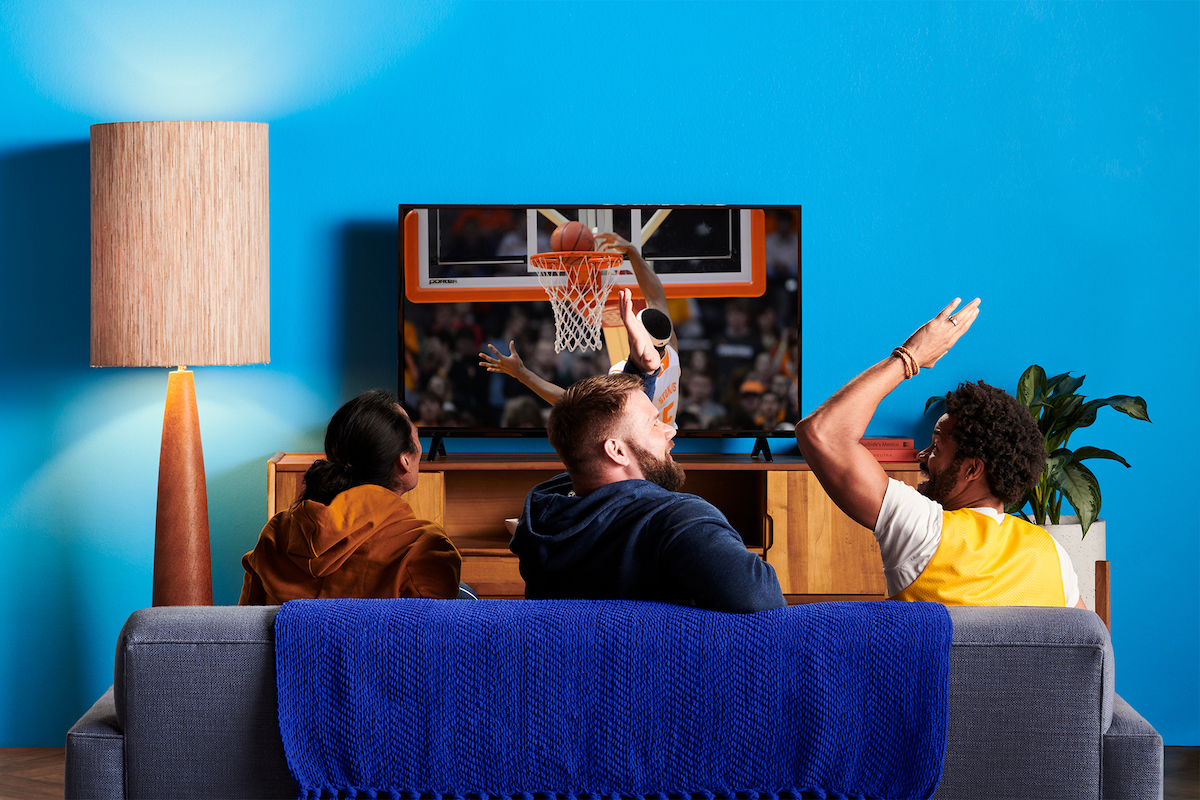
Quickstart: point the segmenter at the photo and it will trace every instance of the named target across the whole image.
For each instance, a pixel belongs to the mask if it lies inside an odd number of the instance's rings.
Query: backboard
[[[598,206],[592,207],[460,206],[400,206],[401,240],[405,295],[413,303],[546,300],[546,294],[530,264],[529,254],[550,251],[549,238],[555,226],[576,219],[597,232],[615,232],[637,246],[661,280],[668,298],[759,297],[766,287],[765,222],[762,208],[723,206]],[[636,281],[627,260],[621,266],[615,285],[636,288]]]

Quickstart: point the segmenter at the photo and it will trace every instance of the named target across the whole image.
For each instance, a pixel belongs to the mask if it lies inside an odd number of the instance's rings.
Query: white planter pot
[[[1061,515],[1058,525],[1048,524],[1043,526],[1066,551],[1071,560],[1079,580],[1080,592],[1089,610],[1096,611],[1095,584],[1095,561],[1106,560],[1106,528],[1104,519],[1098,519],[1091,524],[1085,538],[1076,516]]]

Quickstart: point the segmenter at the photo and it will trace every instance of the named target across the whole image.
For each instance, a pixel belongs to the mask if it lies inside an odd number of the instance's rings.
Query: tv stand
[[[437,456],[445,457],[447,454],[444,444],[444,437],[440,434],[434,434],[431,438],[430,446],[427,452],[427,456],[426,460],[433,461]]]
[[[882,599],[886,591],[878,547],[872,535],[834,506],[801,457],[785,455],[774,456],[772,460],[738,454],[678,454],[674,457],[688,472],[684,490],[702,496],[723,512],[748,546],[774,567],[788,602]],[[524,588],[515,556],[508,549],[509,536],[503,520],[520,516],[529,489],[565,470],[554,454],[432,454],[432,460],[422,460],[417,488],[405,495],[419,516],[440,523],[463,556],[462,579],[484,597],[523,597]],[[280,452],[268,461],[268,516],[291,505],[300,492],[304,470],[322,454],[287,454]],[[914,486],[920,478],[916,462],[883,463],[886,473]]]
[[[767,437],[758,436],[751,452],[751,458],[755,458],[761,454],[765,462],[773,462],[774,460],[770,450]]]

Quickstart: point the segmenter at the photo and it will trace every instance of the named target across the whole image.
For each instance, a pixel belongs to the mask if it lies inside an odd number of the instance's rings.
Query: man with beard
[[[935,425],[930,446],[917,455],[925,479],[916,490],[888,477],[861,440],[880,402],[902,382],[933,366],[970,327],[980,310],[977,298],[955,314],[957,298],[888,357],[852,380],[796,426],[796,438],[802,453],[833,502],[858,523],[872,530],[879,543],[889,599],[934,601],[950,605],[1084,606],[1069,557],[1045,529],[1004,513],[1005,505],[1016,501],[1039,479],[1045,458],[1043,438],[1029,411],[1004,391],[981,382],[965,383],[946,395],[946,412]]]
[[[751,553],[720,511],[699,497],[675,491],[684,484],[684,471],[670,456],[676,428],[664,422],[637,375],[620,373],[586,378],[567,389],[552,409],[547,428],[548,438],[568,472],[538,485],[531,492],[509,548],[518,556],[528,599],[635,599],[667,602],[729,612],[752,612],[786,605],[773,568]]]

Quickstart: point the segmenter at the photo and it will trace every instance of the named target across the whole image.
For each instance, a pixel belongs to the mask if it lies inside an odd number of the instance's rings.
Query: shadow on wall
[[[30,526],[22,532],[37,539],[35,544],[19,543],[21,576],[15,576],[16,589],[11,606],[7,604],[8,654],[0,668],[6,697],[0,698],[0,747],[55,746],[71,723],[96,700],[85,690],[83,648],[85,636],[82,606],[88,600],[75,585],[79,558],[69,542],[55,535],[59,532]]]
[[[0,343],[0,393],[20,398],[15,407],[30,407],[28,395],[48,392],[52,383],[46,376],[66,369],[85,374],[89,359],[90,277],[90,182],[89,143],[85,141],[0,153]],[[69,502],[47,510],[8,504],[9,494],[0,497],[7,509],[3,527],[21,536],[12,542],[15,570],[4,595],[12,598],[6,630],[11,652],[0,664],[6,696],[0,696],[0,744],[10,747],[61,740],[62,720],[73,719],[94,700],[83,687],[83,661],[78,656],[83,633],[80,606],[87,601],[76,587],[77,551],[72,542],[79,526]],[[35,414],[13,421],[22,441],[6,441],[8,464],[18,478],[4,490],[15,491],[29,478],[28,472],[52,451],[46,415]],[[36,597],[36,612],[27,606]]]
[[[90,144],[85,141],[0,155],[0,264],[4,265],[3,287],[0,294],[0,367],[31,365],[48,368],[85,366],[89,363],[90,313]]]
[[[398,223],[351,222],[343,227],[341,235],[342,274],[343,278],[343,371],[341,393],[343,402],[369,389],[384,388],[395,392],[398,381]]]
[[[215,605],[236,605],[240,595],[243,571],[240,558],[255,546],[260,532],[267,519],[267,461],[274,453],[211,477],[208,483],[210,543],[213,581],[213,601]]]
[[[213,581],[213,601],[215,605],[236,605],[239,600],[245,572],[241,564],[242,556],[256,546],[261,530],[269,518],[267,501],[268,483],[268,460],[276,454],[272,452],[215,476],[210,476],[208,483],[210,543]],[[319,429],[307,429],[301,438],[306,442],[323,442],[325,428],[323,424]]]

